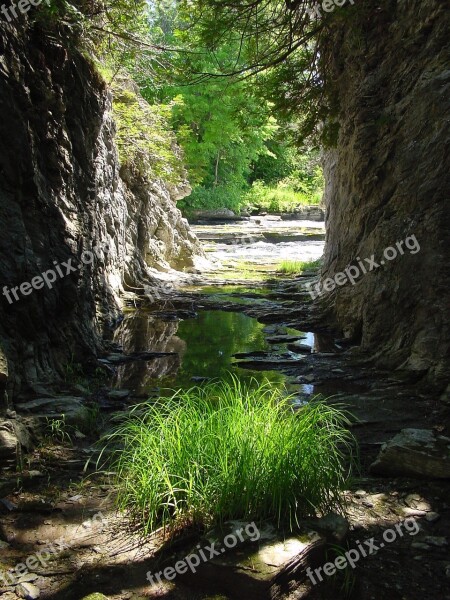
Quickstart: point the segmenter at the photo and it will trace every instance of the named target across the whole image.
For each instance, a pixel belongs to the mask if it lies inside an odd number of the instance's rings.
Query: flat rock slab
[[[275,370],[280,367],[298,366],[301,363],[302,359],[301,357],[290,359],[278,358],[274,357],[271,359],[237,360],[233,363],[240,368],[244,368],[254,370],[261,370],[265,371],[271,370]]]
[[[233,599],[258,600],[276,600],[284,595],[288,589],[298,586],[305,580],[307,567],[315,568],[326,561],[326,551],[329,544],[341,543],[346,537],[349,527],[347,521],[339,515],[331,514],[322,519],[307,521],[297,532],[284,535],[269,524],[259,528],[260,537],[257,541],[253,534],[249,537],[245,532],[246,522],[232,521],[225,524],[222,530],[215,530],[206,535],[202,543],[191,550],[192,554],[199,552],[199,548],[205,548],[214,542],[216,550],[220,551],[220,555],[200,564],[195,573],[189,571],[181,576],[183,582],[201,589],[211,589],[216,593],[220,592]],[[237,541],[235,548],[227,548],[227,537],[232,535],[240,529],[245,542]]]
[[[306,335],[297,335],[299,336],[294,335],[282,334],[284,335],[279,335],[273,336],[266,338],[267,342],[271,344],[288,343],[292,343],[306,338]]]
[[[433,430],[411,429],[403,430],[383,446],[377,459],[370,467],[370,472],[377,475],[415,476],[433,479],[450,479],[450,438],[436,434]]]
[[[37,417],[59,418],[63,414],[67,422],[74,422],[83,418],[86,409],[82,397],[66,396],[59,396],[61,397],[39,398],[26,402],[16,404],[16,408],[19,412],[30,413]]]
[[[309,344],[301,343],[297,342],[297,343],[288,344],[287,349],[296,353],[302,353],[309,354],[312,352],[312,348]]]
[[[112,354],[108,355],[105,359],[99,359],[100,362],[105,363],[113,364],[117,365],[129,363],[135,361],[149,361],[154,359],[167,357],[174,356],[178,356],[177,352],[136,352],[138,353],[126,354]]]

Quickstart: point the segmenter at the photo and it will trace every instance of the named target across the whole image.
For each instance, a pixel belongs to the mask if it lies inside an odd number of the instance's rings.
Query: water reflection
[[[226,377],[229,372],[239,373],[240,379],[247,380],[253,377],[260,381],[267,379],[278,385],[283,385],[286,379],[282,373],[271,371],[260,371],[256,372],[240,369],[233,365],[232,356],[239,352],[265,351],[270,349],[263,332],[264,326],[255,319],[240,313],[220,311],[202,311],[198,317],[177,322],[164,322],[153,318],[150,312],[138,311],[125,318],[116,332],[115,341],[123,347],[124,352],[151,351],[176,352],[176,357],[166,357],[147,362],[140,361],[123,365],[119,368],[115,382],[115,387],[130,389],[138,396],[149,396],[157,388],[188,388],[194,385],[192,378],[213,378]]]

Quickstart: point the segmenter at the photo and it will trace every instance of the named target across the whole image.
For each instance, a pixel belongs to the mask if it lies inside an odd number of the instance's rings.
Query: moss
[[[174,135],[170,128],[168,120],[170,107],[163,105],[150,105],[134,91],[121,88],[120,84],[114,83],[112,87],[114,96],[113,101],[113,113],[117,128],[116,140],[118,147],[121,164],[130,168],[139,175],[150,180],[159,178],[171,184],[176,184],[183,180],[184,170],[182,160],[178,154]]]

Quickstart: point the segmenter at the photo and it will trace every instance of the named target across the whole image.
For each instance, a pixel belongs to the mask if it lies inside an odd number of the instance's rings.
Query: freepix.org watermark
[[[29,573],[34,571],[38,568],[48,568],[48,564],[52,557],[72,547],[65,542],[63,536],[52,543],[48,543],[43,549],[29,556],[21,562],[16,564],[15,567],[7,571],[0,571],[0,585],[3,584],[7,586],[14,586],[18,584],[20,579]],[[105,520],[104,516],[100,511],[82,525],[85,529],[97,531],[98,527],[103,527]]]
[[[348,283],[355,285],[360,277],[385,265],[387,262],[395,260],[398,256],[404,255],[406,249],[411,254],[417,254],[420,250],[420,246],[415,234],[395,243],[397,244],[386,248],[383,252],[383,256],[378,263],[373,254],[370,258],[364,258],[363,260],[359,257],[356,258],[357,265],[350,265],[344,271],[336,273],[333,278],[328,278],[315,284],[309,283],[305,286],[310,295],[314,299],[326,292],[331,292],[338,286],[342,286]]]
[[[308,577],[313,585],[323,581],[322,571],[325,576],[332,576],[336,574],[337,570],[342,570],[350,566],[353,570],[356,566],[356,563],[362,558],[375,554],[381,549],[393,542],[399,537],[403,537],[405,531],[411,536],[416,535],[420,529],[416,520],[412,517],[408,517],[403,521],[395,525],[395,528],[385,530],[382,535],[383,541],[376,544],[375,537],[360,543],[357,539],[356,544],[357,548],[353,548],[338,556],[334,561],[326,563],[313,571],[311,567],[307,568],[306,573]]]
[[[50,0],[19,0],[17,4],[13,3],[8,6],[4,4],[0,7],[0,11],[9,23],[15,18],[18,18],[18,12],[22,14],[26,14],[32,7],[37,7],[44,2],[45,4],[50,5]]]
[[[253,522],[244,527],[237,529],[223,538],[223,545],[219,546],[217,542],[213,542],[208,546],[201,547],[197,545],[198,552],[193,552],[181,560],[175,563],[174,567],[168,567],[154,574],[150,570],[146,575],[147,580],[153,585],[157,582],[161,584],[163,578],[169,581],[174,580],[177,574],[182,575],[187,573],[188,569],[195,574],[199,566],[203,563],[220,556],[228,549],[232,549],[240,542],[248,541],[255,542],[260,539],[260,533],[255,523]]]
[[[54,267],[45,271],[39,275],[32,278],[31,281],[26,281],[17,286],[10,288],[3,286],[2,294],[7,298],[9,304],[20,300],[20,296],[28,296],[35,290],[39,290],[47,286],[50,290],[56,281],[80,270],[85,265],[91,265],[94,260],[94,254],[99,257],[110,248],[107,243],[93,247],[93,252],[89,251],[83,251],[80,258],[81,262],[78,266],[73,264],[73,259],[71,258],[66,261],[59,263],[56,261],[53,262]]]
[[[330,13],[334,11],[336,7],[341,7],[348,3],[354,6],[355,0],[324,0],[317,4],[315,3],[310,7],[307,8],[307,12],[312,19],[314,17],[318,19],[322,18],[322,14],[320,8],[326,13]]]

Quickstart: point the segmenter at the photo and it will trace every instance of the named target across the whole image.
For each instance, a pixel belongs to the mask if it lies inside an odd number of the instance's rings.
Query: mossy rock
[[[86,596],[81,599],[82,600],[110,600],[104,594],[100,593],[93,593]]]

